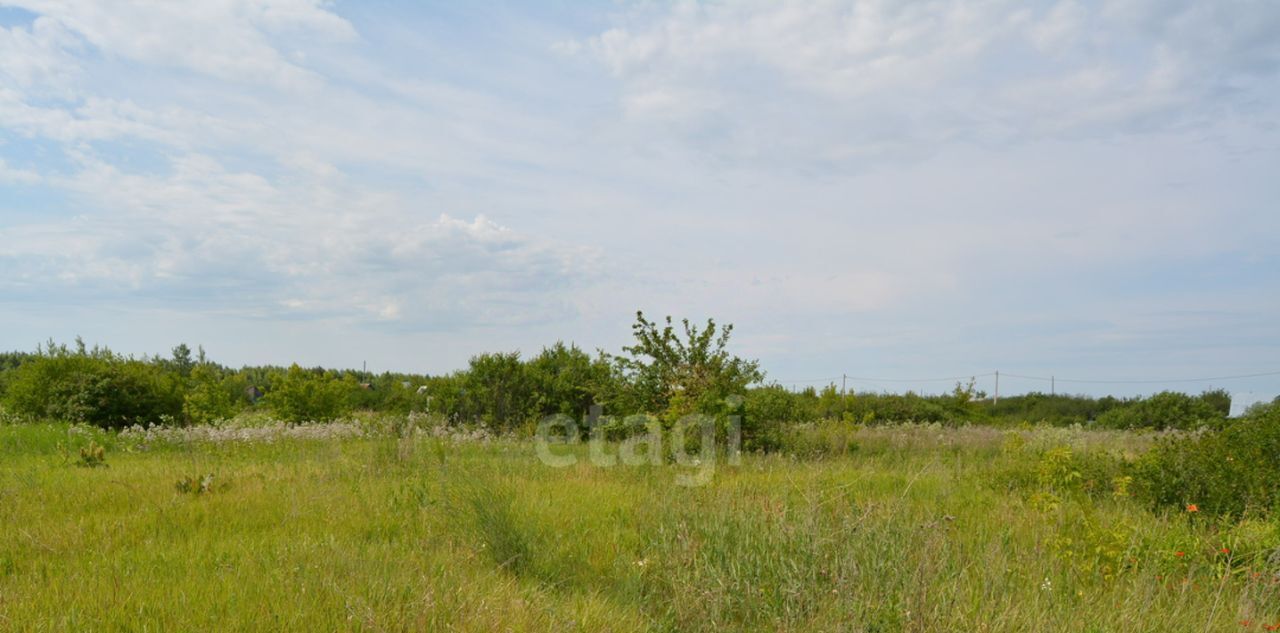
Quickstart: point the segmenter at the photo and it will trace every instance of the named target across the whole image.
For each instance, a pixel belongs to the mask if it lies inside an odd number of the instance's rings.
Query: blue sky
[[[194,4],[115,1],[0,0],[0,346],[17,350],[78,335],[129,353],[160,353],[178,342],[201,343],[222,362],[320,364],[434,372],[452,370],[477,351],[536,350],[559,339],[612,350],[625,343],[634,310],[734,322],[737,352],[761,359],[773,380],[818,381],[842,375],[913,378],[1003,372],[1097,380],[1189,378],[1280,371],[1280,3],[1118,0],[1104,1],[593,3],[455,3],[222,0]],[[1280,376],[1218,383],[1252,399],[1280,393]],[[1069,384],[1076,391],[1134,393],[1170,386],[1196,391],[1210,384]],[[868,389],[938,389],[947,383],[858,383]],[[1009,378],[1004,391],[1043,387]]]

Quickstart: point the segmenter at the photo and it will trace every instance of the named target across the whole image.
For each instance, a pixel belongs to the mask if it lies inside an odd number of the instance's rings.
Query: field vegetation
[[[277,367],[227,368],[181,345],[169,357],[127,358],[104,349],[56,345],[0,356],[0,630],[719,631],[1280,631],[1280,403],[1258,406],[1233,419],[1223,392],[1126,399],[1036,394],[991,400],[964,383],[945,395],[841,393],[834,387],[794,391],[768,382],[756,363],[728,353],[729,327],[652,322],[638,314],[634,343],[615,356],[557,344],[526,360],[513,353],[479,355],[462,372],[433,376]],[[598,456],[635,450],[647,427],[622,414],[638,412],[663,437],[691,413],[715,421],[714,451],[688,461],[669,442],[641,464],[602,466]],[[604,407],[599,435],[585,430],[548,445],[533,432],[543,415],[581,416]],[[741,430],[741,459],[725,453],[735,423]],[[571,465],[551,465],[543,451],[576,458]]]

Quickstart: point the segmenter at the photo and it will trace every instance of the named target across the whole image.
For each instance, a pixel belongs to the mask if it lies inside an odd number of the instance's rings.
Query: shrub
[[[536,418],[536,402],[534,396],[534,384],[524,363],[520,360],[518,352],[506,353],[481,354],[472,358],[464,382],[464,403],[468,417],[481,422],[493,429],[510,429]]]
[[[29,418],[63,420],[114,429],[178,418],[182,411],[182,384],[176,377],[149,363],[131,359],[124,359],[105,351],[71,353],[61,349],[39,355],[13,370],[5,397],[7,406],[15,413]]]
[[[188,422],[196,424],[207,424],[234,417],[247,403],[240,381],[233,376],[225,376],[214,366],[202,363],[190,371],[190,385],[184,397],[183,412],[185,418]]]
[[[1108,410],[1097,418],[1098,425],[1109,428],[1124,429],[1141,428],[1164,429],[1194,429],[1204,426],[1219,428],[1225,421],[1227,413],[1222,408],[1221,398],[1212,391],[1203,398],[1185,394],[1165,391],[1144,399],[1136,400],[1124,406]],[[1226,410],[1230,407],[1229,396],[1226,402]]]
[[[1269,407],[1232,422],[1220,431],[1210,431],[1163,440],[1136,464],[1136,477],[1141,493],[1155,506],[1183,508],[1192,503],[1202,513],[1241,515],[1266,512],[1275,509],[1280,501],[1280,408]]]
[[[274,414],[284,421],[297,423],[311,421],[330,421],[343,416],[350,412],[348,394],[359,387],[352,381],[342,381],[331,373],[308,372],[295,364],[276,380],[274,386],[264,397],[264,401]]]

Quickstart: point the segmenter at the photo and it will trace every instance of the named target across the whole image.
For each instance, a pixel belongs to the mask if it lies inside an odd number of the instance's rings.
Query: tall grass
[[[1000,432],[920,426],[822,430],[802,455],[747,456],[739,468],[721,467],[705,487],[677,487],[674,466],[596,468],[584,460],[562,470],[541,465],[526,442],[424,436],[409,433],[232,439],[215,436],[163,443],[103,435],[109,468],[77,468],[62,461],[59,446],[81,439],[67,426],[0,426],[0,630],[222,630],[707,631],[730,630],[837,631],[1240,631],[1280,622],[1280,578],[1266,560],[1280,543],[1274,524],[1256,523],[1246,530],[1175,512],[1153,513],[1118,489],[1094,493],[1056,484],[1041,462],[1053,447],[1069,446],[1077,453],[1143,451],[1149,439],[1124,433],[1051,430]],[[209,494],[182,494],[174,483],[207,472],[220,484]],[[1248,538],[1255,553],[1246,561],[1221,551]]]

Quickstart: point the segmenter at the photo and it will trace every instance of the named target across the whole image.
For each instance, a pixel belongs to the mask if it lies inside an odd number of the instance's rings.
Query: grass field
[[[1016,431],[920,426],[811,430],[803,455],[746,456],[738,467],[721,466],[703,487],[675,486],[679,465],[599,468],[585,461],[561,470],[540,463],[529,441],[366,432],[359,426],[119,436],[56,425],[0,425],[0,630],[149,631],[206,630],[710,631],[715,630],[872,631],[1262,631],[1280,621],[1280,580],[1264,553],[1278,544],[1274,523],[1223,524],[1182,511],[1152,512],[1126,494],[1126,481],[1104,491],[1077,490],[1064,456],[1139,453],[1150,436],[1043,428]],[[105,446],[105,467],[83,467],[78,449],[94,441]]]

